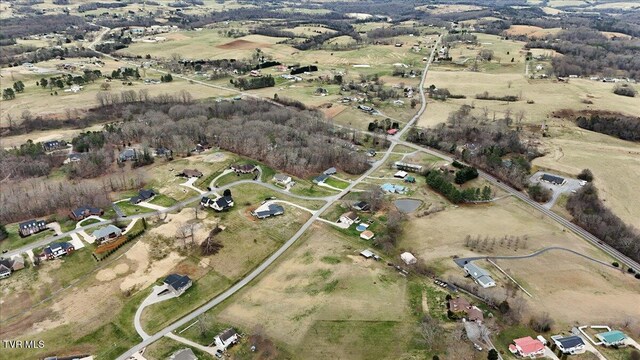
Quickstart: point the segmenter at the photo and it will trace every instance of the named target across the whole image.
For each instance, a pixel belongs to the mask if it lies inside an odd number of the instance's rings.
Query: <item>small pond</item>
[[[394,201],[394,205],[397,207],[400,212],[406,213],[410,213],[414,211],[419,208],[422,204],[422,201],[414,199],[399,199]]]

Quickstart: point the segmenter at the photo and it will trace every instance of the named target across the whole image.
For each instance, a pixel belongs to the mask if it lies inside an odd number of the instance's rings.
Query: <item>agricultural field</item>
[[[507,197],[486,205],[462,206],[452,206],[441,200],[442,211],[423,217],[411,216],[404,229],[399,247],[406,249],[444,274],[444,279],[448,277],[471,284],[470,280],[461,280],[464,272],[453,262],[452,257],[465,257],[483,255],[527,255],[545,247],[558,246],[574,250],[582,254],[610,263],[611,259],[582,239],[566,231],[558,225],[517,200]],[[532,300],[525,296],[533,312],[548,311],[559,325],[568,325],[580,318],[579,322],[617,321],[634,315],[630,307],[635,295],[640,289],[640,285],[632,276],[565,252],[551,251],[527,260],[498,260],[498,264],[507,271],[533,296]],[[487,262],[480,262],[480,266],[492,272],[499,285],[491,291],[500,292],[508,280]],[[473,249],[467,246],[467,236],[480,239],[478,246]],[[567,299],[583,299],[578,306]],[[560,284],[581,284],[567,288]],[[456,224],[444,228],[441,224]],[[432,198],[424,200],[432,203]],[[502,240],[505,236],[513,238]]]
[[[252,287],[242,291],[235,296],[233,301],[211,311],[216,320],[249,330],[260,324],[267,336],[301,358],[333,357],[338,358],[392,358],[411,350],[413,327],[407,299],[407,281],[382,263],[364,259],[357,254],[369,245],[359,239],[342,235],[324,225],[316,224],[295,247]]]
[[[546,155],[533,161],[533,165],[545,169],[575,175],[585,168],[591,169],[595,176],[595,184],[599,191],[600,198],[604,200],[606,205],[612,209],[615,214],[623,219],[625,223],[640,228],[640,204],[636,201],[628,201],[635,198],[640,190],[640,183],[628,180],[628,174],[640,173],[640,145],[595,132],[584,130],[564,121],[554,120],[550,129],[551,136],[543,142]]]
[[[97,80],[93,83],[85,84],[79,92],[75,93],[56,88],[50,90],[36,85],[41,78],[49,78],[61,74],[55,69],[55,65],[64,62],[57,60],[37,63],[38,69],[46,69],[46,73],[34,73],[23,67],[11,68],[3,68],[0,72],[0,87],[4,88],[9,87],[16,81],[22,81],[25,85],[24,93],[18,93],[13,101],[0,100],[0,105],[3,110],[3,115],[0,121],[2,126],[8,125],[7,116],[11,116],[14,122],[19,123],[24,110],[28,109],[32,115],[50,116],[61,119],[72,117],[75,111],[81,111],[96,107],[99,103],[96,96],[105,80],[101,79]],[[233,90],[225,90],[199,85],[175,77],[171,83],[146,84],[141,80],[131,81],[131,85],[126,84],[119,80],[108,81],[109,91],[116,93],[131,90],[135,91],[146,90],[151,97],[166,93],[171,94],[176,94],[183,90],[189,92],[194,99],[226,97],[236,94]],[[131,67],[131,65],[105,60],[105,67],[86,66],[87,69],[98,69],[105,75],[110,75],[111,71],[123,65]],[[141,78],[159,79],[162,74],[158,73],[153,70],[140,70]],[[65,63],[83,62],[77,59],[66,59]],[[81,74],[81,69],[77,74]]]

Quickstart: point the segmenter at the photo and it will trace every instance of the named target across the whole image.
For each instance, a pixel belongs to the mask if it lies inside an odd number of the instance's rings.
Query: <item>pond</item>
[[[410,213],[414,211],[419,208],[422,204],[422,201],[414,199],[401,199],[394,201],[394,205],[397,207],[400,212],[406,213]]]

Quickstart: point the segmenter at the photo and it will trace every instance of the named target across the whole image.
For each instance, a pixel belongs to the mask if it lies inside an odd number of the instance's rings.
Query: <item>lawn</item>
[[[97,223],[101,222],[100,220],[93,218],[89,219],[86,219],[79,222],[77,223],[82,226],[86,226]]]
[[[117,206],[121,209],[124,214],[128,216],[157,211],[155,210],[132,204],[127,200],[128,201],[122,201],[117,203]]]
[[[334,190],[318,186],[310,181],[304,180],[296,183],[290,190],[291,193],[304,196],[317,197],[322,197],[334,195],[336,194],[336,191]]]
[[[179,350],[187,348],[191,349],[198,359],[207,359],[212,358],[212,356],[196,348],[188,346],[182,343],[175,340],[169,338],[163,337],[150,345],[146,347],[144,355],[146,359],[153,360],[159,360],[170,359],[172,354]]]
[[[223,291],[231,284],[230,280],[211,270],[202,277],[197,279],[193,279],[193,285],[183,294],[179,297],[154,304],[144,310],[142,317],[142,321],[143,327],[147,333],[152,334],[160,330],[210,300]]]
[[[149,203],[166,207],[170,207],[176,204],[178,201],[170,197],[163,194],[159,194],[155,196],[154,197]]]
[[[238,174],[234,172],[231,172],[219,178],[218,179],[215,184],[216,187],[221,187],[229,184],[235,182],[243,180],[253,180],[257,177],[257,173],[242,174]]]
[[[346,182],[338,179],[332,176],[332,177],[327,178],[325,181],[326,184],[340,189],[344,189],[350,184]]]

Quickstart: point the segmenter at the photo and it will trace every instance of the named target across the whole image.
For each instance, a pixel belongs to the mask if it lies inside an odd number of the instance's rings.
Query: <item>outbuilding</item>
[[[417,263],[417,260],[414,255],[408,252],[403,252],[400,257],[405,264],[410,265]]]

